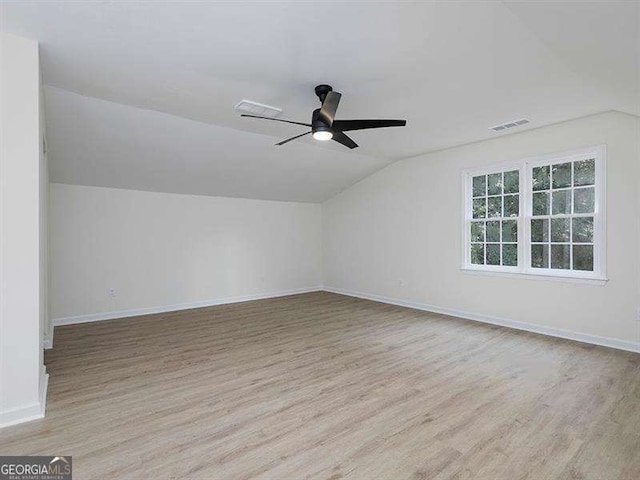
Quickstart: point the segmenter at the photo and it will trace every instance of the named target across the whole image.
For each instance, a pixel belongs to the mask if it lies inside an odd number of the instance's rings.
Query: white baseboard
[[[58,326],[99,321],[161,313],[219,305],[235,303],[293,295],[318,291],[322,290],[322,286],[316,286],[312,287],[307,287],[285,291],[271,292],[234,297],[230,297],[201,301],[161,306],[109,312],[65,317],[57,318],[53,320],[53,325]]]
[[[452,316],[475,321],[556,337],[623,350],[640,353],[640,342],[629,341],[576,332],[506,319],[448,308],[370,294],[324,286],[323,291],[360,298],[424,311]]]
[[[43,418],[45,415],[48,384],[49,376],[46,372],[46,367],[42,365],[39,380],[39,397],[38,402],[6,411],[0,413],[0,428],[27,422]]]

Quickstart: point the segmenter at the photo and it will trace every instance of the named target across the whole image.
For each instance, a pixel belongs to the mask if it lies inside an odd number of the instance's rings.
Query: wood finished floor
[[[640,480],[640,354],[626,353],[328,293],[314,293],[275,299],[56,328],[54,349],[45,355],[50,378],[46,419],[0,430],[0,454],[73,455],[75,480],[97,479],[320,479],[327,480],[476,479],[499,480],[547,479]]]

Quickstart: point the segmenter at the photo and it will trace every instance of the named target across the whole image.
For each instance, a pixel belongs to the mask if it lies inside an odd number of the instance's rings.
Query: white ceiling
[[[429,151],[497,136],[487,127],[524,117],[531,119],[531,128],[612,109],[639,114],[638,69],[638,2],[530,2],[522,1],[390,3],[338,2],[17,2],[0,0],[1,30],[37,39],[41,44],[41,60],[46,91],[47,131],[53,181],[149,190],[287,200],[322,201],[391,161]],[[308,138],[277,148],[271,144],[304,131],[304,127],[239,118],[232,106],[243,98],[282,107],[283,117],[305,122],[319,105],[312,88],[325,81],[344,94],[337,118],[406,118],[408,127],[351,133],[360,148],[352,152],[334,142],[320,143]]]

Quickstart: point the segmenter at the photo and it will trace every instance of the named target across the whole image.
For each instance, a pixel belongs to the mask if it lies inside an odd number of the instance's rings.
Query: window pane
[[[504,195],[504,217],[517,217],[519,213],[519,195]]]
[[[473,199],[473,218],[485,218],[486,216],[486,199],[484,198],[476,198],[478,199]]]
[[[502,247],[503,261],[503,265],[508,266],[517,266],[517,245],[513,244],[503,244]]]
[[[499,197],[489,197],[488,200],[487,212],[487,216],[491,218],[500,217],[502,216],[502,197],[498,196]]]
[[[532,186],[534,191],[540,190],[544,190],[549,189],[550,185],[549,171],[550,167],[548,166],[544,166],[540,167],[536,167],[532,169]]]
[[[574,186],[589,185],[595,185],[595,159],[589,159],[587,160],[579,161],[574,163]]]
[[[533,193],[533,203],[532,210],[534,216],[541,215],[548,215],[550,211],[549,208],[549,193],[545,192]]]
[[[531,246],[531,267],[536,268],[548,268],[549,264],[548,251],[549,246],[537,244]]]
[[[552,180],[553,188],[560,188],[567,187],[571,186],[571,162],[567,163],[552,165]]]
[[[502,194],[502,173],[492,174],[488,175],[488,195],[497,195]]]
[[[572,234],[572,238],[573,242],[578,243],[593,243],[594,223],[593,217],[579,217],[577,218],[573,218]]]
[[[586,188],[580,188],[574,190],[574,213],[594,213],[595,188],[591,187]]]
[[[573,270],[589,271],[593,271],[593,246],[589,245],[573,245]]]
[[[471,230],[470,232],[471,242],[485,242],[485,222],[471,222]]]
[[[486,175],[478,176],[473,177],[473,197],[486,196]]]
[[[504,172],[504,193],[519,193],[519,170],[513,170],[515,171]]]
[[[548,242],[549,238],[549,219],[531,219],[531,242]]]
[[[500,265],[500,244],[487,244],[487,265]]]
[[[471,244],[471,263],[473,264],[480,265],[484,264],[484,244]]]
[[[486,225],[486,234],[487,242],[500,242],[500,221],[488,221]]]
[[[551,244],[551,269],[570,269],[570,245],[559,245]]]
[[[554,191],[552,194],[552,214],[571,214],[571,190],[562,190],[560,191]]]
[[[502,222],[502,242],[517,242],[517,227],[518,225],[516,220],[506,220]]]
[[[570,218],[552,218],[551,221],[551,238],[550,236],[552,242],[569,242],[570,236]]]

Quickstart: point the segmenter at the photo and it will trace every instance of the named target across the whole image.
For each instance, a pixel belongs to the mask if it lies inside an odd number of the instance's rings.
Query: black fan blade
[[[345,134],[340,131],[338,131],[334,130],[332,140],[333,140],[346,146],[351,149],[358,147],[358,145],[349,137]]]
[[[342,131],[347,131],[367,129],[391,127],[400,127],[406,125],[406,120],[335,120],[332,125],[332,129]]]
[[[309,134],[313,132],[310,131],[290,138],[275,144],[276,146],[280,146],[285,144],[291,141],[301,137]]]
[[[280,122],[293,124],[311,127],[311,124],[292,121],[274,118],[269,117],[259,116],[247,114],[241,114],[241,117],[246,117],[276,121]]]
[[[342,95],[338,92],[330,91],[325,98],[319,113],[319,116],[322,121],[329,126],[331,126],[334,120],[335,115]]]

